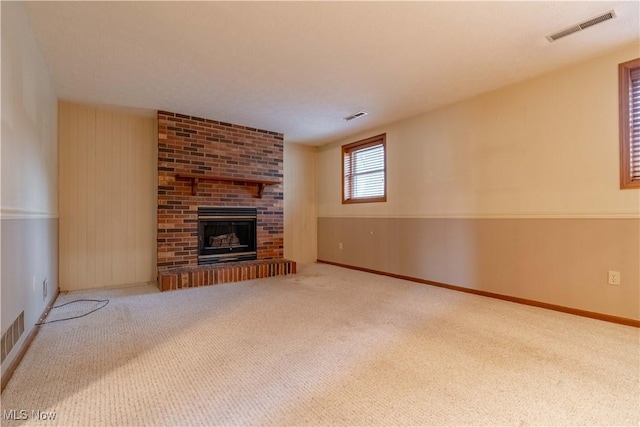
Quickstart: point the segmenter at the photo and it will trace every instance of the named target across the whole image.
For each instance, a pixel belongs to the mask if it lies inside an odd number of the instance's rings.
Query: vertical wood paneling
[[[98,114],[96,117],[96,161],[95,165],[96,175],[96,210],[99,212],[107,212],[108,204],[107,184],[108,180],[107,169],[108,153],[110,146],[106,143],[109,139],[106,133],[105,125],[106,119],[105,114]],[[96,286],[104,286],[111,282],[110,260],[106,257],[97,257],[96,266]],[[95,228],[95,240],[103,249],[107,253],[110,249],[110,237],[106,225]]]
[[[60,159],[60,287],[64,290],[71,290],[136,283],[155,280],[156,224],[156,154],[154,133],[155,125],[154,118],[105,109],[60,102],[59,115]]]
[[[284,153],[284,166],[285,172],[284,191],[285,195],[284,200],[285,204],[284,213],[284,254],[285,258],[301,262],[315,262],[317,257],[317,186],[316,182],[317,156],[316,148],[297,144],[287,144]]]
[[[79,164],[83,160],[80,154],[80,145],[79,141],[86,137],[80,133],[81,131],[79,124],[81,120],[79,108],[74,106],[71,110],[69,125],[71,134],[70,145],[71,160],[63,170],[71,174],[70,181],[72,190],[71,199],[71,205],[64,210],[70,215],[70,242],[74,242],[74,245],[69,248],[69,270],[75,274],[79,283],[82,283],[85,279],[85,274],[84,265],[79,258],[81,253],[84,253],[86,249],[84,246],[85,241],[82,237],[83,227],[81,221],[84,212],[84,208],[81,193],[81,187],[83,183],[82,168]]]
[[[148,194],[149,197],[133,197],[137,207],[134,211],[135,230],[138,234],[134,241],[135,245],[134,265],[137,281],[143,281],[150,277],[155,278],[156,255],[155,244],[156,238],[155,229],[147,226],[148,218],[146,214],[148,206],[152,205],[155,213],[157,192],[155,191],[157,179],[157,171],[154,163],[154,168],[134,168],[136,179],[136,187],[141,188],[153,188],[154,192]],[[156,139],[155,126],[148,126],[146,122],[136,121],[136,140],[142,143],[134,144],[135,164],[141,164],[152,152],[154,160],[157,157],[155,143]],[[143,246],[142,242],[154,242],[154,250],[149,252],[147,244]]]
[[[70,217],[66,213],[66,207],[71,204],[70,198],[71,196],[71,191],[59,191],[59,242],[66,241],[70,239],[69,233],[70,229],[69,225],[70,221]],[[71,189],[71,184],[68,174],[62,172],[70,156],[69,143],[65,144],[59,144],[59,151],[58,155],[59,161],[59,188],[64,188]],[[70,141],[69,113],[70,114],[69,108],[59,108],[58,116],[59,124],[58,128],[59,132],[59,140]],[[59,278],[68,277],[70,269],[69,266],[69,256],[59,257]]]
[[[127,191],[126,187],[128,183],[123,178],[123,170],[125,164],[124,140],[127,130],[123,125],[123,118],[118,114],[113,114],[112,144],[115,149],[111,161],[114,174],[113,179],[112,195],[111,196],[113,213],[111,217],[112,223],[111,229],[113,241],[113,245],[111,253],[112,261],[112,269],[113,279],[115,283],[124,283],[126,274],[126,250],[125,243],[127,230],[126,230],[124,198],[123,193]]]
[[[87,275],[84,282],[91,283],[97,283],[96,268],[98,256],[98,240],[91,236],[90,230],[96,230],[99,225],[97,211],[96,207],[98,190],[96,176],[96,148],[95,119],[96,115],[94,109],[88,109],[85,111],[86,127],[86,158],[87,160],[85,165],[87,174],[86,181],[87,206],[86,213],[86,230],[85,234],[87,251],[86,252],[86,267]]]
[[[114,218],[115,214],[115,207],[118,202],[115,198],[116,192],[116,188],[119,184],[116,176],[117,172],[115,168],[116,164],[114,160],[118,155],[117,144],[114,140],[114,127],[115,123],[111,112],[104,112],[104,131],[106,148],[105,153],[105,186],[104,191],[106,196],[106,200],[104,213],[111,219],[104,224],[106,234],[104,253],[109,255],[105,259],[105,270],[109,281],[106,283],[115,283],[113,272],[113,258],[111,255],[113,252],[114,242],[115,222]]]
[[[135,168],[133,144],[134,144],[136,121],[134,117],[128,116],[124,116],[127,131],[124,139],[125,143],[125,153],[123,168],[123,178],[126,182],[123,186],[128,191],[124,191],[126,198],[123,204],[123,208],[125,217],[125,226],[126,232],[124,235],[125,238],[126,256],[125,260],[127,273],[131,275],[135,279],[135,239],[138,237],[135,229],[135,198],[134,189],[139,188],[139,183],[134,179],[135,175]]]

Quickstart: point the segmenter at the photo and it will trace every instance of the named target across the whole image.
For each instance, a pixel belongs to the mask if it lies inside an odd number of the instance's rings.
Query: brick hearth
[[[215,277],[228,269],[216,264],[209,266],[198,266],[197,217],[197,207],[255,207],[257,211],[257,261],[275,260],[283,265],[294,265],[273,271],[295,272],[295,263],[283,259],[283,137],[280,133],[169,112],[158,111],[158,210],[157,255],[159,288],[166,290],[162,281],[167,277],[196,277],[206,271]],[[194,195],[190,180],[176,179],[178,174],[195,174],[239,179],[231,182],[220,181],[198,180]],[[258,197],[258,185],[242,182],[242,179],[276,181],[281,183],[265,187],[262,197]],[[179,283],[199,283],[191,286],[219,283],[213,280],[190,279]],[[233,272],[238,263],[228,266]]]
[[[158,287],[163,291],[220,284],[290,274],[296,274],[296,262],[280,259],[275,260],[261,260],[198,266],[194,267],[159,269],[158,276]]]

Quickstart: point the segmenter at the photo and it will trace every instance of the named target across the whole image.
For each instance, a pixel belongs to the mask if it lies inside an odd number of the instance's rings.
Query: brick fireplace
[[[170,112],[158,111],[158,219],[157,242],[158,284],[162,290],[227,282],[228,270],[247,271],[244,275],[240,272],[238,280],[243,278],[264,277],[263,272],[268,275],[295,273],[295,263],[283,259],[283,135],[279,133]],[[256,261],[220,262],[206,266],[199,265],[198,210],[215,209],[250,208],[256,211]],[[237,261],[232,257],[224,258],[233,261]],[[264,264],[275,267],[263,268]]]

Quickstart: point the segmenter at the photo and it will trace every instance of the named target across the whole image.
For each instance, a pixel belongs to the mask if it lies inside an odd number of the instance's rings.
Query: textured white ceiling
[[[563,2],[475,2],[27,2],[25,7],[61,99],[85,103],[166,110],[282,132],[288,142],[322,144],[364,130],[405,118],[626,45],[640,39],[640,2],[577,1]],[[552,43],[544,38],[548,34],[593,17],[614,8],[619,17]],[[363,109],[370,115],[346,123],[342,118]]]

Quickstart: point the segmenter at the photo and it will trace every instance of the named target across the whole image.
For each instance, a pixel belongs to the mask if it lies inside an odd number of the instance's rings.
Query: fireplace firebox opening
[[[198,207],[198,264],[208,264],[234,261],[253,260],[257,259],[257,208],[249,208],[204,207]]]

